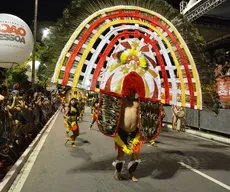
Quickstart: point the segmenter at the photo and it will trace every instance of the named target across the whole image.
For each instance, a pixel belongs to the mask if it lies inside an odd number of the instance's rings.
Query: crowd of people
[[[216,64],[216,68],[214,72],[214,77],[217,78],[223,77],[230,76],[230,63],[227,59],[224,63],[225,64]]]
[[[31,88],[26,90],[20,89],[19,85],[15,84],[11,89],[7,89],[7,87],[3,85],[0,85],[0,180],[2,179],[9,169],[16,161],[37,135],[41,130],[47,122],[59,107],[60,99],[58,92],[41,92],[35,91]]]

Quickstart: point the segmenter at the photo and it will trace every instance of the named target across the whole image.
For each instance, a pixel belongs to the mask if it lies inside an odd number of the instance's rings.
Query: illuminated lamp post
[[[35,68],[36,52],[36,47],[35,47],[37,32],[37,20],[38,4],[38,0],[35,0],[35,5],[34,20],[34,45],[32,57],[32,79],[31,77],[32,83],[32,87],[35,88]]]

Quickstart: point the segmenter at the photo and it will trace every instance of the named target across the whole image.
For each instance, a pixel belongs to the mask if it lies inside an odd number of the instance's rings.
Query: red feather
[[[149,47],[150,46],[146,45],[144,46],[139,50],[142,52],[149,52]]]
[[[132,48],[130,44],[128,43],[130,42],[123,42],[121,43],[123,46],[124,47],[128,49],[131,49]]]

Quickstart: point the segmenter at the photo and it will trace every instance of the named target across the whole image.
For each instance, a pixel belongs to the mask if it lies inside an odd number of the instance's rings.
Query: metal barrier
[[[186,116],[185,125],[189,127],[199,128],[200,126],[199,127],[200,117],[200,111],[196,110],[188,109],[186,109]]]
[[[186,112],[186,117],[185,124],[187,127],[191,127],[209,131],[212,131],[218,133],[226,134],[230,135],[230,110],[228,109],[219,109],[219,113],[220,114],[216,115],[211,111],[206,109],[204,109],[201,111],[189,109],[187,107]],[[171,124],[172,122],[172,115],[171,106],[164,106],[165,117],[163,120],[163,122]]]
[[[225,134],[229,134],[230,136],[230,110],[228,109],[219,109],[219,112],[217,116],[211,111],[205,110],[201,111],[200,114],[200,127],[198,128],[202,129],[216,132]]]
[[[163,108],[165,115],[164,120],[163,118],[163,122],[168,123],[172,123],[172,109],[171,111],[172,107],[170,106],[164,106]]]

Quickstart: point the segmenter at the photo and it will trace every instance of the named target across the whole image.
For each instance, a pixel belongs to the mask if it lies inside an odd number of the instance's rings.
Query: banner
[[[217,87],[217,92],[219,97],[219,101],[222,102],[230,102],[230,77],[223,77],[225,78],[220,78],[216,79]]]

